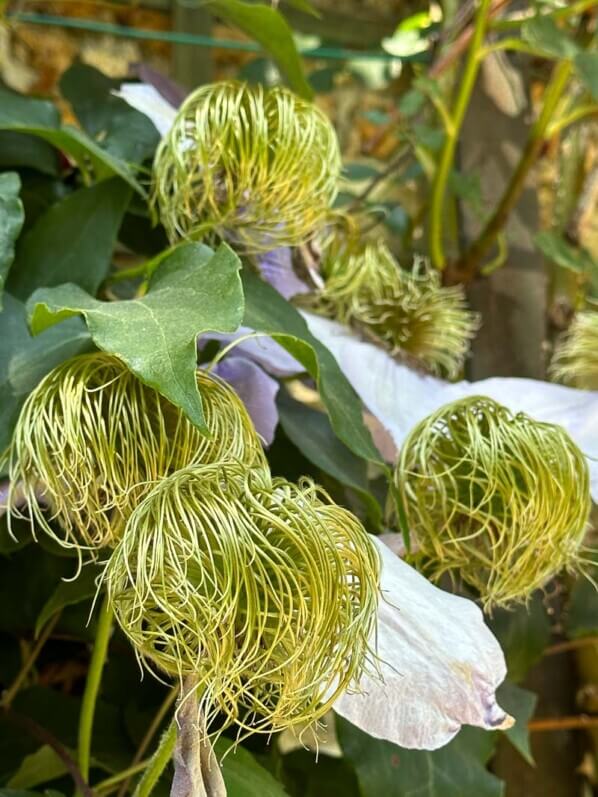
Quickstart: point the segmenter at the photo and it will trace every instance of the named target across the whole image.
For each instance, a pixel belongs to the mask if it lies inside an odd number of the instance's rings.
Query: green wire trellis
[[[250,52],[265,52],[259,44],[249,41],[245,42],[177,31],[158,31],[76,18],[25,12],[14,12],[6,15],[7,21],[67,28],[111,35],[125,38],[160,41],[177,44],[217,48]],[[382,51],[363,51],[340,48],[317,47],[300,50],[302,56],[310,59],[343,60],[398,61],[397,57]]]

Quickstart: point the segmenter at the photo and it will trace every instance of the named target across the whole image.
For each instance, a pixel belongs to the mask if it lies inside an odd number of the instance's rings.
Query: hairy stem
[[[528,730],[531,732],[573,730],[594,727],[598,727],[598,716],[579,715],[581,716],[559,717],[533,720],[528,723]]]
[[[173,719],[169,727],[162,736],[158,747],[136,789],[134,797],[150,797],[155,786],[172,757],[175,747],[177,739],[177,726],[176,719]]]
[[[541,113],[532,128],[526,145],[516,168],[496,209],[479,236],[456,263],[450,281],[466,282],[472,280],[478,273],[483,259],[491,249],[507,221],[524,188],[526,179],[541,152],[547,129],[565,89],[572,71],[572,64],[568,61],[562,61],[555,66],[551,79],[546,89]]]
[[[444,220],[443,215],[447,183],[454,160],[458,138],[476,80],[480,64],[479,52],[482,46],[492,0],[481,0],[463,73],[451,115],[451,126],[446,131],[444,144],[437,167],[433,185],[430,211],[429,246],[432,262],[437,269],[444,269],[446,262],[443,243]]]
[[[78,746],[78,755],[79,767],[84,779],[88,781],[90,762],[92,733],[96,704],[103,670],[106,659],[112,627],[113,615],[106,596],[100,608],[98,625],[87,677],[82,703],[79,723]]]

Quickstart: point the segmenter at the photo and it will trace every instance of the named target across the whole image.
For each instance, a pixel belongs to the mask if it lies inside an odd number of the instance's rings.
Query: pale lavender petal
[[[258,263],[262,275],[285,299],[289,299],[296,295],[308,293],[311,289],[295,273],[292,264],[292,256],[290,247],[280,247],[264,254],[259,257]]]
[[[305,368],[278,343],[268,336],[261,334],[243,341],[234,347],[235,354],[241,354],[259,364],[269,373],[275,376],[282,377],[292,376],[304,372]],[[216,340],[226,344],[253,333],[249,327],[241,327],[233,334],[210,333],[203,335],[200,342],[207,340]]]
[[[147,64],[142,62],[136,66],[136,71],[139,78],[143,83],[153,86],[166,101],[168,103],[175,108],[179,107],[187,95],[188,92],[180,85],[160,72],[154,69]]]
[[[383,425],[399,448],[415,424],[445,404],[466,396],[477,395],[487,396],[503,404],[513,412],[523,412],[538,420],[563,426],[587,457],[590,476],[592,497],[598,501],[598,391],[586,391],[533,379],[496,377],[476,382],[464,381],[449,383],[435,377],[421,374],[396,361],[383,349],[361,339],[345,326],[309,313],[303,313],[311,332],[331,351],[348,380],[364,403]]]
[[[365,674],[359,682],[360,693],[344,692],[334,705],[335,711],[372,736],[390,741],[404,748],[434,750],[448,743],[465,723],[489,730],[506,729],[513,725],[513,720],[496,702],[495,691],[507,674],[504,656],[496,639],[485,624],[482,612],[473,602],[437,588],[399,558],[378,539],[374,538],[382,563],[377,633],[373,641],[381,660],[379,677]]]
[[[272,443],[276,427],[278,423],[278,413],[276,405],[276,398],[279,388],[278,382],[266,374],[264,370],[250,360],[241,357],[229,356],[217,364],[213,371],[232,386],[244,403],[255,426],[258,433],[268,445]]]
[[[122,83],[119,91],[113,91],[114,95],[120,97],[132,107],[147,116],[157,129],[161,136],[165,136],[169,132],[176,116],[176,109],[165,100],[162,96],[153,86],[140,83]]]

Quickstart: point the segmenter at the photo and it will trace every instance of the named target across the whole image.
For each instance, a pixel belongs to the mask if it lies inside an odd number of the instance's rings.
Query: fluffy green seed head
[[[592,311],[579,312],[576,316],[568,330],[556,346],[551,365],[551,375],[558,380],[582,389],[598,390],[598,312]]]
[[[11,487],[23,494],[28,516],[66,547],[97,549],[115,543],[133,506],[157,479],[191,463],[212,462],[227,458],[252,465],[265,463],[262,447],[244,406],[233,390],[220,380],[202,371],[197,376],[207,426],[212,436],[205,436],[173,405],[153,389],[145,385],[117,358],[108,354],[97,352],[79,356],[65,362],[49,373],[29,396],[20,414],[8,454]],[[44,512],[39,500],[49,508]]]
[[[154,164],[153,204],[172,242],[184,238],[216,237],[225,240],[247,253],[266,251],[282,245],[299,245],[313,236],[322,225],[336,195],[341,163],[336,134],[327,117],[315,106],[282,87],[267,90],[232,82],[222,82],[201,87],[190,95],[181,107],[171,129],[158,148]]]
[[[160,482],[131,515],[121,541],[108,563],[105,579],[116,618],[146,667],[183,678],[194,676],[207,718],[221,714],[225,726],[233,723],[252,732],[270,732],[318,720],[340,693],[362,672],[370,653],[368,642],[376,621],[379,573],[378,554],[361,524],[351,513],[332,503],[326,494],[307,479],[295,486],[262,470],[251,470],[225,464],[187,468]]]
[[[538,422],[523,414],[513,415],[508,409],[486,397],[469,397],[444,406],[424,420],[412,430],[401,451],[396,471],[396,478],[408,528],[415,534],[421,568],[435,581],[446,573],[475,587],[487,607],[525,600],[560,570],[575,566],[578,560],[591,505],[587,462],[581,452],[561,426]]]
[[[407,271],[401,268],[385,244],[380,241],[359,242],[356,237],[347,239],[338,237],[324,251],[321,267],[325,285],[312,301],[315,310],[344,323],[352,324],[386,345],[392,353],[415,358],[432,372],[441,373],[451,378],[457,376],[479,324],[477,315],[468,310],[462,286],[442,287],[439,273],[422,263]]]

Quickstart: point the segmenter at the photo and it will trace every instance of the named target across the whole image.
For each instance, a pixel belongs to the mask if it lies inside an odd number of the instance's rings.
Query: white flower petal
[[[420,374],[397,362],[382,348],[360,339],[344,326],[311,314],[303,313],[312,333],[332,352],[349,381],[364,403],[390,433],[398,448],[415,424],[446,403],[470,395],[485,395],[503,404],[514,412],[524,412],[538,420],[559,424],[564,427],[587,457],[590,471],[592,497],[598,502],[598,392],[580,390],[537,380],[520,378],[492,378],[475,382],[462,381],[452,384],[431,376]]]
[[[381,589],[382,593],[378,614],[377,651],[381,661],[382,681],[373,676],[364,676],[360,681],[358,694],[344,693],[334,704],[335,711],[372,736],[390,741],[404,748],[434,750],[449,742],[464,723],[492,730],[510,728],[514,721],[496,704],[495,691],[506,675],[505,659],[498,642],[484,623],[482,612],[473,602],[440,590],[400,559],[379,540],[374,538],[382,559]]]
[[[151,120],[161,136],[165,136],[171,128],[175,118],[177,110],[165,100],[155,87],[144,83],[122,83],[119,91],[115,91],[114,94],[126,101],[129,105],[145,115]]]

